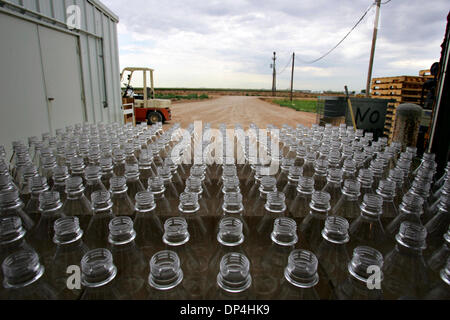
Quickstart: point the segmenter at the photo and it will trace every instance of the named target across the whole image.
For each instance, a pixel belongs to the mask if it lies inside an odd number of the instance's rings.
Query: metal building
[[[121,121],[120,73],[119,68],[117,29],[118,17],[97,0],[0,0],[0,143],[10,150],[12,140],[22,140],[26,143],[26,138],[48,132],[54,134],[56,129],[82,122],[104,122]]]

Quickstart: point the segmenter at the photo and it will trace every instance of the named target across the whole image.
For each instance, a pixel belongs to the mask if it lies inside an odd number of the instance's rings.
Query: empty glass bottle
[[[271,192],[267,194],[267,201],[264,207],[264,212],[262,217],[259,221],[256,227],[256,231],[259,238],[259,246],[263,246],[265,244],[270,245],[270,234],[271,234],[275,219],[281,217],[285,217],[287,214],[287,208],[285,202],[285,197],[284,193],[280,192]]]
[[[370,194],[375,193],[375,189],[373,187],[373,175],[370,169],[361,168],[359,171],[357,181],[360,183],[361,187],[361,191],[360,200],[363,200],[364,195],[366,194]]]
[[[31,197],[24,209],[25,213],[36,223],[40,220],[39,202],[39,196],[44,192],[49,190],[47,183],[46,178],[40,176],[37,176],[30,178],[29,183],[31,187]]]
[[[85,172],[85,180],[86,182],[84,194],[89,199],[94,191],[107,191],[101,180],[102,175],[101,168],[101,167],[93,165],[90,165],[86,167]]]
[[[443,267],[444,269],[446,261],[450,258],[450,224],[447,231],[442,237],[444,241],[444,242],[441,247],[437,248],[432,254],[428,260],[427,263],[430,269],[436,274],[438,274]]]
[[[15,216],[20,218],[25,229],[29,231],[33,228],[35,224],[33,220],[23,211],[24,204],[20,198],[17,190],[11,190],[0,193],[0,207],[1,217],[6,217]]]
[[[382,211],[383,213],[383,218],[391,219],[396,217],[398,214],[397,208],[394,202],[396,190],[395,182],[388,180],[381,180],[377,189],[376,193],[382,197],[383,203]]]
[[[107,191],[108,190],[110,189],[109,181],[114,175],[113,169],[114,169],[112,158],[107,157],[103,157],[100,159],[100,163],[101,171],[102,175],[101,180]]]
[[[85,181],[85,166],[83,158],[76,156],[75,156],[70,159],[70,173],[71,177],[81,177],[83,180],[83,184]]]
[[[115,216],[112,209],[113,205],[110,194],[109,192],[99,191],[95,191],[92,195],[92,199],[93,215],[86,230],[85,241],[88,246],[92,248],[103,248],[107,247],[108,243],[109,224],[111,219]]]
[[[43,265],[39,261],[38,255],[35,251],[29,250],[21,250],[10,255],[3,261],[2,268],[4,277],[3,286],[5,289],[2,295],[1,299],[18,300],[56,300],[56,295],[53,288],[46,282],[43,276],[45,269]]]
[[[80,298],[82,291],[74,286],[74,287],[68,288],[68,278],[70,275],[68,272],[71,266],[78,266],[81,260],[88,250],[82,239],[83,233],[79,226],[79,221],[77,217],[63,217],[55,221],[54,226],[54,232],[55,234],[53,240],[56,246],[56,251],[48,270],[49,277],[59,300],[74,300]]]
[[[352,222],[350,227],[351,245],[352,249],[358,246],[368,246],[376,249],[382,253],[387,243],[387,236],[385,231],[381,222],[383,200],[381,196],[373,194],[366,194],[360,209],[360,216]]]
[[[302,175],[303,171],[303,168],[298,166],[291,166],[289,170],[288,178],[288,182],[287,183],[282,190],[286,197],[286,203],[288,207],[290,207],[295,199],[297,194],[297,188],[299,180],[299,179]]]
[[[117,276],[117,285],[124,291],[120,292],[121,296],[129,296],[133,297],[137,295],[140,290],[144,287],[144,277],[146,266],[143,255],[140,250],[136,245],[135,240],[136,236],[136,232],[133,228],[133,222],[131,218],[127,216],[120,216],[111,219],[109,223],[109,234],[108,238],[110,251],[113,256],[114,263],[118,269]]]
[[[450,223],[450,211],[449,213],[450,205],[450,195],[443,194],[440,199],[440,203],[437,212],[432,219],[427,222],[426,226],[427,232],[427,242],[430,249],[433,250],[442,244],[442,236],[447,230]]]
[[[310,205],[312,195],[314,191],[314,177],[300,177],[298,182],[297,189],[297,194],[295,199],[292,203],[289,209],[290,215],[295,218],[299,218],[307,216],[309,212],[309,203]]]
[[[168,200],[165,196],[165,191],[166,189],[164,185],[164,181],[162,177],[157,176],[152,178],[149,178],[148,183],[148,191],[153,194],[156,205],[155,214],[160,217],[169,216],[173,216],[172,207]]]
[[[313,253],[306,250],[295,250],[290,253],[287,265],[284,272],[284,278],[281,283],[279,295],[275,296],[274,299],[287,300],[319,300],[319,296],[315,288],[319,281],[319,276],[317,272],[318,262],[317,258]]]
[[[134,211],[134,205],[127,192],[128,188],[126,178],[123,176],[115,176],[110,179],[110,185],[111,201],[113,205],[112,210],[113,214],[117,216],[129,216],[133,217]]]
[[[81,261],[81,283],[83,287],[83,292],[80,298],[83,300],[117,300],[121,298],[121,293],[120,288],[116,285],[117,267],[114,265],[112,253],[108,250],[103,248],[98,248],[87,252],[83,257]]]
[[[166,198],[170,201],[174,201],[178,200],[179,196],[179,194],[173,182],[172,181],[173,176],[170,167],[158,167],[157,170],[157,174],[163,179],[165,188],[166,189],[165,194]]]
[[[154,300],[184,300],[188,298],[187,293],[183,286],[184,275],[181,266],[180,258],[178,256],[175,252],[169,250],[165,250],[157,253],[151,258],[149,263],[150,267],[150,274],[149,272],[147,291],[148,289],[148,295],[147,299]]]
[[[51,190],[52,191],[54,191],[59,192],[61,201],[65,204],[66,196],[66,181],[70,176],[68,172],[68,168],[65,166],[58,166],[53,169],[53,182],[54,184]]]
[[[342,195],[332,210],[332,214],[344,217],[348,219],[353,219],[359,217],[359,205],[360,187],[360,183],[355,180],[350,180],[348,179],[344,181],[344,185],[342,189]]]
[[[156,205],[153,194],[147,191],[142,191],[137,193],[135,198],[136,202],[135,207],[134,229],[136,230],[136,243],[143,252],[145,258],[150,259],[153,254],[158,251],[162,244],[161,240],[164,230],[160,218],[156,213]]]
[[[264,207],[267,201],[267,197],[268,193],[277,191],[276,182],[275,177],[271,176],[262,176],[260,179],[260,184],[258,189],[259,191],[259,195],[254,203],[249,203],[248,201],[247,206],[251,209],[246,212],[249,215],[261,217],[264,211]]]
[[[385,278],[383,283],[385,291],[385,298],[393,299],[402,298],[422,298],[428,289],[428,279],[427,266],[422,253],[426,246],[426,239],[427,233],[425,227],[416,223],[408,221],[403,221],[400,226],[400,229],[396,236],[396,244],[394,249],[386,255],[383,270]]]
[[[66,180],[66,200],[64,204],[62,209],[67,216],[74,216],[78,217],[82,230],[86,230],[93,214],[91,204],[84,194],[85,189],[81,177],[71,177]]]
[[[342,171],[339,169],[335,168],[331,168],[328,170],[327,183],[325,186],[322,190],[323,191],[329,193],[331,198],[330,201],[331,209],[335,206],[342,195],[341,189],[342,187]]]
[[[140,179],[145,189],[149,188],[148,187],[148,179],[155,176],[157,171],[157,170],[153,163],[153,156],[151,152],[146,151],[142,151],[140,154],[139,159],[139,165]]]
[[[252,279],[250,272],[250,263],[247,257],[240,253],[232,252],[224,255],[221,260],[220,265],[220,270],[217,276],[216,286],[210,289],[207,296],[215,300],[232,300],[236,299],[243,300],[252,299],[253,296],[251,291]]]
[[[144,191],[145,189],[141,181],[140,180],[140,173],[138,165],[136,164],[128,165],[128,163],[125,167],[125,172],[126,184],[128,188],[127,193],[130,199],[133,203],[134,205],[134,201],[136,194],[140,191]]]
[[[361,246],[354,249],[352,258],[348,266],[348,277],[340,284],[339,284],[335,292],[338,299],[345,300],[379,300],[383,298],[382,284],[383,278],[382,268],[383,266],[383,257],[381,253],[375,249],[365,246]]]
[[[124,176],[125,172],[125,154],[123,150],[118,148],[117,148],[113,150],[113,159],[112,157],[113,163],[113,172],[115,176]]]
[[[309,214],[305,217],[300,226],[300,241],[304,247],[309,249],[315,251],[319,245],[322,239],[322,231],[324,227],[326,218],[327,218],[330,208],[330,196],[327,192],[319,191],[314,191],[311,198]]]
[[[179,216],[184,217],[188,224],[189,232],[191,239],[192,246],[194,246],[198,252],[207,253],[210,245],[210,242],[208,238],[208,230],[207,226],[204,221],[204,217],[199,214],[200,210],[200,207],[198,199],[198,194],[190,192],[183,192],[180,196],[179,207],[178,205]]]
[[[409,193],[404,195],[402,203],[399,208],[399,213],[395,219],[391,221],[386,228],[388,235],[392,238],[394,238],[398,232],[401,224],[404,221],[408,221],[416,223],[421,225],[421,220],[420,218],[423,213],[423,199],[419,196]]]
[[[322,268],[323,269],[327,279],[322,279],[325,281],[330,281],[333,288],[335,288],[344,281],[347,275],[347,266],[350,260],[348,249],[348,243],[350,239],[348,231],[349,227],[348,221],[344,218],[336,216],[328,216],[325,221],[325,225],[322,231],[322,241],[318,247],[316,255]]]
[[[29,241],[32,246],[40,255],[41,260],[45,267],[49,267],[55,249],[53,241],[54,233],[54,224],[56,220],[65,216],[62,209],[63,205],[60,200],[58,192],[47,192],[40,193],[39,202],[40,219],[29,235]]]

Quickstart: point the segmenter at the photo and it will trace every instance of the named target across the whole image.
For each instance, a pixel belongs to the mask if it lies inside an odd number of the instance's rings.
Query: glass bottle
[[[443,268],[440,272],[440,279],[441,279],[440,283],[429,292],[425,297],[425,299],[430,300],[449,300],[450,298],[450,259],[448,259],[445,268]]]
[[[0,217],[0,265],[5,259],[5,258],[14,253],[23,250],[33,250],[29,245],[25,239],[26,231],[23,227],[21,219],[17,216],[7,216],[5,217]],[[3,283],[3,275],[0,271],[0,283]]]
[[[427,230],[427,241],[429,248],[434,249],[442,244],[442,236],[446,231],[450,223],[450,214],[449,210],[450,206],[450,195],[443,194],[441,197],[437,212],[432,219],[427,222],[425,226]]]
[[[328,162],[326,159],[322,159],[318,158],[314,163],[314,175],[313,175],[315,183],[314,189],[317,190],[322,190],[325,186],[327,182],[327,178]]]
[[[355,180],[350,180],[348,179],[344,181],[344,185],[342,189],[342,195],[336,204],[332,211],[332,214],[335,215],[341,216],[348,219],[356,219],[359,215],[359,205],[360,187],[360,183]]]
[[[135,201],[134,227],[136,231],[136,243],[143,252],[145,258],[150,259],[153,254],[163,245],[161,241],[164,231],[160,218],[156,213],[156,205],[153,194],[148,191],[141,191],[136,194]]]
[[[281,160],[280,167],[280,171],[276,178],[276,187],[282,189],[288,182],[288,177],[290,168],[295,165],[296,161],[298,163],[304,163],[304,160],[298,161],[295,159],[286,158],[282,158]],[[256,174],[256,170],[255,173],[255,179],[257,178]],[[256,183],[252,184],[255,185]]]
[[[395,183],[395,191],[394,204],[395,208],[399,208],[398,207],[401,203],[403,195],[408,191],[405,187],[404,178],[404,176],[403,171],[397,168],[394,168],[389,171],[389,177],[386,179]]]
[[[330,202],[331,208],[334,208],[340,198],[341,198],[342,194],[341,190],[342,186],[342,174],[343,174],[341,169],[333,168],[328,169],[327,183],[325,186],[322,190],[323,191],[329,193],[331,198]]]
[[[83,182],[81,177],[71,177],[66,180],[66,200],[64,204],[62,209],[67,216],[74,216],[78,217],[80,224],[81,230],[86,230],[93,214],[91,204],[84,194],[84,190]]]
[[[110,179],[110,185],[111,201],[113,205],[112,210],[113,214],[117,216],[129,216],[133,217],[134,211],[134,205],[129,196],[127,192],[128,190],[126,178],[123,176],[115,176]]]
[[[405,221],[400,224],[400,229],[396,236],[396,244],[394,249],[386,255],[383,271],[385,277],[383,282],[385,291],[385,298],[395,299],[400,298],[422,298],[428,288],[428,277],[427,266],[422,253],[426,246],[426,239],[427,233],[424,226],[409,221]]]
[[[388,235],[393,239],[399,231],[400,226],[402,222],[407,221],[413,222],[421,225],[421,220],[420,218],[423,213],[423,199],[419,196],[409,193],[404,195],[402,203],[399,208],[399,213],[395,219],[391,221],[386,228]]]
[[[180,259],[175,251],[165,250],[156,253],[150,260],[149,264],[150,266],[150,271],[148,279],[148,299],[153,300],[186,300],[188,297],[187,293],[183,286],[184,275],[181,266]]]
[[[277,191],[276,182],[275,177],[271,176],[262,176],[260,180],[260,185],[258,189],[260,194],[254,203],[247,203],[247,207],[251,208],[247,213],[250,215],[259,217],[259,218],[263,215],[264,207],[267,201],[267,197],[268,193]]]
[[[382,218],[390,219],[394,218],[398,215],[398,211],[396,206],[394,202],[396,191],[396,187],[395,182],[388,180],[381,180],[377,189],[376,193],[382,197],[383,202],[383,206],[382,210],[383,214]]]
[[[169,216],[173,216],[172,207],[168,200],[165,196],[165,190],[164,181],[162,177],[157,176],[152,178],[149,178],[148,183],[148,191],[152,193],[154,197],[156,205],[155,214],[159,217]]]
[[[302,175],[303,171],[303,168],[298,166],[293,166],[289,168],[288,181],[287,183],[282,190],[286,197],[286,203],[288,207],[290,207],[295,199],[297,194],[297,188],[299,179]]]
[[[114,218],[113,208],[113,204],[111,200],[110,192],[99,191],[95,191],[92,195],[92,199],[93,215],[86,229],[85,241],[87,245],[91,248],[103,248],[107,247],[108,243],[108,239],[109,225],[111,219]]]
[[[289,210],[290,215],[295,218],[301,218],[307,216],[309,212],[309,203],[310,205],[312,195],[314,191],[314,177],[300,177],[298,182],[297,189],[297,194],[295,200],[293,201]]]
[[[373,177],[373,186],[378,186],[381,179],[382,180],[383,179],[384,169],[384,163],[381,159],[377,158],[372,161],[369,167],[369,169],[372,173]]]
[[[450,256],[450,224],[447,231],[442,237],[444,241],[441,247],[436,249],[432,254],[428,260],[427,263],[430,269],[436,274],[438,274],[440,270],[444,267],[446,262]]]
[[[5,259],[2,264],[2,268],[4,277],[3,287],[5,288],[2,299],[15,300],[56,300],[56,295],[54,289],[46,282],[43,276],[45,270],[44,266],[40,263],[38,255],[35,251],[29,250],[22,250],[12,254]]]
[[[313,177],[314,175],[314,165],[316,158],[316,154],[313,152],[309,152],[306,157],[305,160],[303,167],[303,176],[306,177]]]
[[[54,170],[57,166],[56,159],[54,156],[50,155],[42,158],[42,166],[40,172],[41,176],[45,177],[47,180],[50,190],[53,186],[54,182],[53,180]]]
[[[253,297],[251,290],[252,282],[252,278],[250,272],[250,263],[247,257],[240,253],[232,252],[224,255],[221,260],[220,265],[220,270],[217,276],[216,286],[210,289],[207,297],[210,297],[215,300],[247,300]]]
[[[81,283],[83,287],[83,291],[80,300],[117,300],[121,298],[121,292],[116,284],[117,268],[114,264],[112,255],[109,250],[102,248],[98,248],[87,252],[83,257],[81,261]]]
[[[353,159],[349,158],[344,160],[342,169],[343,171],[343,180],[350,179],[355,180],[357,176],[356,175],[356,163]]]
[[[39,202],[40,218],[37,224],[29,234],[29,241],[32,246],[40,255],[41,260],[44,266],[48,268],[50,265],[51,259],[55,249],[53,241],[54,233],[54,224],[56,220],[65,216],[62,209],[63,205],[60,199],[58,192],[43,192],[39,198]]]
[[[118,148],[117,148],[113,150],[113,159],[112,157],[113,163],[113,172],[115,176],[124,176],[125,172],[125,154],[123,150]]]
[[[85,166],[83,158],[76,156],[74,156],[74,157],[70,159],[70,173],[71,177],[80,177],[83,179],[83,183],[85,183],[85,170],[86,166]]]
[[[325,224],[325,221],[331,208],[330,203],[330,196],[327,192],[319,191],[315,191],[312,195],[311,201],[309,205],[310,208],[309,213],[303,220],[300,226],[300,234],[301,238],[300,243],[304,243],[304,247],[314,252],[320,244],[322,238],[321,234]]]
[[[383,280],[383,275],[381,271],[383,266],[383,257],[381,253],[375,249],[365,246],[359,246],[353,250],[353,255],[348,267],[348,277],[339,285],[335,291],[337,298],[341,300],[381,300],[383,297],[383,290],[382,286]],[[372,278],[374,272],[379,271],[379,277]]]
[[[89,251],[83,240],[83,230],[80,229],[78,217],[64,217],[56,220],[54,224],[54,234],[53,241],[56,246],[56,251],[53,257],[51,265],[49,267],[49,277],[54,287],[59,300],[75,300],[81,297],[81,289],[74,288],[69,289],[67,283],[69,274],[67,272],[70,266],[78,266],[83,256]]]
[[[133,203],[134,205],[134,200],[137,193],[137,192],[141,191],[145,191],[145,189],[141,181],[140,180],[140,173],[138,165],[136,164],[128,165],[128,163],[125,167],[125,172],[126,184],[128,188],[127,193],[130,199]]]
[[[260,247],[266,245],[264,244],[270,245],[271,241],[270,236],[276,218],[283,217],[287,216],[287,209],[285,201],[285,197],[284,193],[280,192],[271,192],[267,194],[267,200],[264,209],[263,215],[256,226],[256,231],[259,238],[258,243]]]
[[[386,233],[381,222],[381,217],[383,214],[382,208],[383,204],[383,200],[381,196],[373,194],[366,194],[360,209],[360,216],[352,222],[350,227],[351,245],[352,249],[358,246],[368,246],[376,249],[381,252],[383,252],[386,245],[387,237]]]
[[[157,170],[157,174],[163,179],[165,188],[166,189],[165,194],[166,198],[170,201],[174,202],[178,200],[179,196],[179,194],[173,182],[172,181],[173,176],[170,167],[158,167]]]
[[[46,178],[39,176],[34,176],[36,177],[30,178],[29,183],[31,187],[31,197],[24,209],[24,210],[31,219],[33,219],[34,223],[38,222],[40,217],[39,204],[39,196],[44,192],[50,190],[47,183]]]
[[[193,176],[191,176],[186,179],[186,186],[184,191],[190,193],[196,193],[200,207],[198,214],[202,216],[207,216],[210,211],[209,210],[208,203],[205,198],[204,195],[204,190],[202,186],[202,182],[200,178]]]
[[[94,191],[107,191],[101,180],[102,175],[101,168],[101,167],[93,165],[90,165],[86,167],[85,172],[85,180],[86,182],[84,194],[89,199]]]
[[[68,168],[65,166],[57,166],[53,171],[53,179],[54,183],[53,188],[50,190],[53,191],[59,192],[61,201],[64,203],[66,199],[66,181],[70,176],[68,172]]]
[[[348,249],[348,243],[350,239],[348,231],[349,229],[349,222],[344,218],[336,216],[328,216],[325,221],[325,225],[322,231],[322,240],[317,250],[317,256],[319,263],[324,271],[327,279],[323,280],[331,282],[333,288],[335,288],[344,281],[347,275],[347,266],[350,260]]]
[[[20,198],[17,190],[11,190],[0,193],[0,207],[1,217],[6,217],[15,216],[20,218],[25,229],[29,231],[33,228],[35,224],[33,220],[23,211],[24,204]]]
[[[184,217],[173,217],[167,219],[164,224],[164,230],[163,241],[166,246],[166,249],[173,251],[178,255],[183,264],[185,275],[184,285],[183,286],[190,298],[197,299],[201,299],[203,296],[206,284],[206,278],[208,270],[208,258],[209,251],[199,252],[191,242],[191,238],[187,221]]]
[[[120,295],[125,297],[127,296],[135,297],[144,286],[145,283],[143,279],[146,267],[143,255],[141,253],[135,242],[136,232],[133,228],[133,222],[131,218],[127,216],[117,216],[119,217],[112,218],[109,223],[109,234],[108,238],[109,244],[109,249],[113,257],[114,262],[118,270],[117,273],[117,284],[121,289]]]
[[[106,190],[109,190],[110,188],[109,182],[110,180],[114,175],[113,169],[114,169],[112,158],[106,157],[102,157],[100,160],[101,173],[102,175],[101,180]]]
[[[139,160],[139,165],[140,179],[145,189],[149,188],[148,187],[148,179],[155,176],[157,171],[157,170],[153,163],[153,156],[151,152],[143,151],[140,153]]]
[[[8,174],[0,174],[0,193],[3,192],[14,190],[17,190],[17,188],[12,181],[11,176]]]
[[[274,299],[287,300],[319,300],[319,296],[315,288],[319,281],[319,276],[317,272],[318,262],[317,258],[313,253],[306,250],[295,250],[290,253],[287,265],[284,272],[284,278],[281,283],[279,295],[273,297]]]
[[[360,183],[361,187],[361,200],[362,200],[365,194],[370,194],[375,193],[375,189],[373,187],[373,175],[370,169],[361,168],[359,171],[357,181]]]

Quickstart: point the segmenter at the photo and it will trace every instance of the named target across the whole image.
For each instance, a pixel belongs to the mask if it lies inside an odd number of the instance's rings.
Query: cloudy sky
[[[287,89],[290,85],[290,67],[286,68],[292,52],[296,53],[294,89],[325,90],[342,90],[346,83],[351,90],[358,91],[365,88],[375,12],[374,5],[362,22],[338,48],[321,61],[311,64],[307,62],[317,58],[333,47],[351,28],[371,4],[371,0],[220,0],[101,0],[104,4],[119,16],[120,20],[118,27],[121,68],[128,66],[145,66],[155,68],[155,87],[261,88],[270,89],[272,80],[271,61],[273,51],[277,51],[277,89]],[[373,72],[373,76],[418,75],[419,70],[429,68],[433,62],[439,60],[449,6],[449,0],[393,0],[381,6],[380,24]]]

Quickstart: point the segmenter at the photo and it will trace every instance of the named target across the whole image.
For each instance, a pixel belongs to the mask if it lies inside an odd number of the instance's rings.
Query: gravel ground
[[[189,102],[173,104],[171,108],[172,112],[172,120],[166,124],[171,125],[177,122],[184,128],[194,121],[200,120],[205,123],[209,122],[213,128],[218,128],[220,123],[224,123],[228,126],[234,126],[234,124],[239,123],[246,129],[250,123],[254,123],[261,127],[265,127],[268,123],[281,127],[284,123],[295,127],[296,124],[302,124],[308,126],[316,122],[316,114],[298,111],[285,107],[281,107],[261,100],[257,97],[239,96],[219,96],[219,97],[203,101]]]

